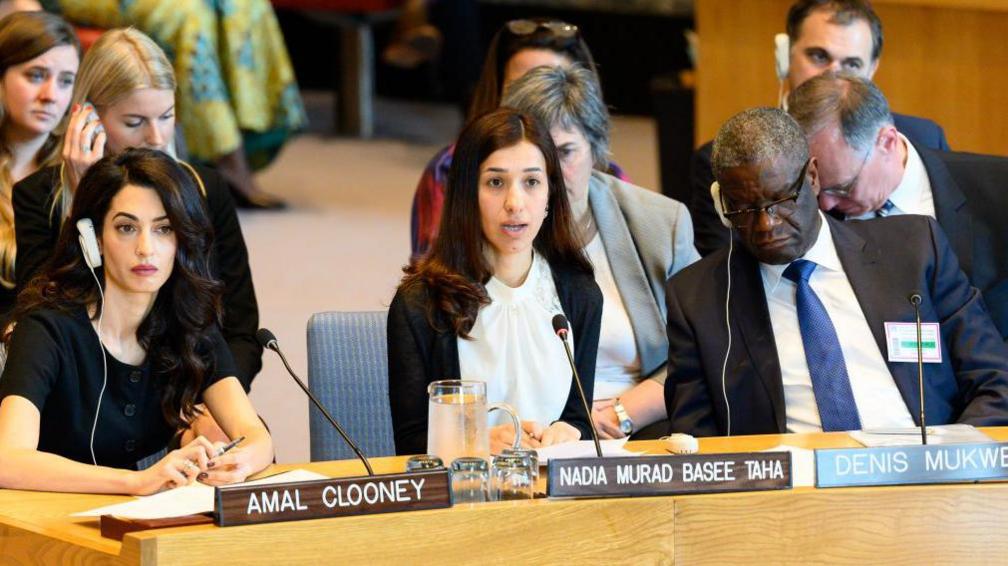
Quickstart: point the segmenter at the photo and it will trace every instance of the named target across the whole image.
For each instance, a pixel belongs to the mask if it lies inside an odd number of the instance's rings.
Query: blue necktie
[[[883,206],[874,212],[877,218],[887,217],[892,213],[892,209],[896,206],[889,199],[882,205]]]
[[[809,279],[818,265],[809,261],[801,259],[791,262],[782,275],[796,284],[796,301],[797,313],[805,354],[823,430],[827,432],[834,431],[861,430],[861,426],[844,359],[834,326],[823,304],[809,285]]]

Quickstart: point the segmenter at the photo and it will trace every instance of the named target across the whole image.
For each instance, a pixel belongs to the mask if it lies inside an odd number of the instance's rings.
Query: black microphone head
[[[277,342],[275,335],[269,330],[265,328],[260,328],[256,333],[256,338],[261,346],[267,349],[272,349]]]
[[[922,297],[920,293],[916,291],[914,291],[908,296],[908,300],[913,304],[919,306],[922,302]]]
[[[552,319],[552,326],[555,333],[559,336],[565,336],[569,329],[569,324],[567,318],[562,314],[556,314]]]

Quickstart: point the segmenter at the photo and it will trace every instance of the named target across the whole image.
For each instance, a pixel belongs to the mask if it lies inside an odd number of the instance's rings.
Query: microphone
[[[369,476],[375,476],[374,472],[366,457],[337,421],[332,417],[322,404],[310,391],[301,379],[295,374],[279,346],[276,338],[272,332],[265,328],[260,328],[256,334],[256,339],[263,348],[275,351],[279,356],[289,374],[309,398],[315,406],[324,416],[363,463]]]
[[[919,399],[920,403],[920,416],[922,445],[927,445],[927,436],[925,414],[925,397],[923,382],[923,360],[922,337],[922,326],[920,312],[920,306],[923,300],[919,292],[914,291],[907,298],[914,307],[916,318],[918,365]]]
[[[567,340],[569,332],[569,324],[567,318],[562,314],[558,314],[553,317],[552,322],[553,330],[563,343],[578,391],[584,407],[586,411],[597,455],[601,459],[603,456],[591,410],[588,404],[579,374],[575,365],[571,350]]]

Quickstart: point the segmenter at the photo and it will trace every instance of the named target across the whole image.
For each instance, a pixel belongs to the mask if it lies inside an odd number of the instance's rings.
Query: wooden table
[[[0,490],[0,564],[245,564],[355,562],[408,564],[435,561],[446,563],[594,563],[863,562],[1000,562],[1008,555],[1008,484],[988,484],[832,489],[799,488],[783,491],[665,497],[583,500],[539,500],[458,506],[450,509],[222,528],[207,525],[155,530],[127,535],[122,543],[99,537],[97,521],[68,517],[71,513],[128,499],[124,497]],[[812,448],[857,446],[846,434],[774,435],[701,440],[702,452],[762,450],[783,444]],[[302,467],[334,476],[361,474],[362,466],[354,461],[275,466],[270,472]],[[377,474],[403,470],[405,458],[382,458],[372,461]],[[661,444],[653,442],[632,443],[631,448],[661,453]],[[998,440],[1008,439],[1008,428],[984,430]]]

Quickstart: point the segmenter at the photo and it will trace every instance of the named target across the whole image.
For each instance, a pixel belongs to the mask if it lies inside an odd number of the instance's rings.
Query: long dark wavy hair
[[[415,285],[425,288],[429,301],[428,322],[438,331],[450,331],[466,339],[481,306],[491,303],[484,286],[494,273],[483,252],[485,240],[482,230],[479,203],[479,187],[480,165],[495,151],[526,141],[535,145],[544,156],[549,187],[548,202],[549,212],[533,242],[534,249],[545,258],[552,268],[563,267],[593,276],[593,270],[574,233],[572,215],[556,150],[548,130],[530,115],[511,108],[499,108],[475,119],[460,133],[448,178],[439,235],[428,254],[404,268],[405,274],[401,286],[407,289]]]
[[[533,33],[520,35],[511,32],[507,23],[499,29],[490,42],[481,73],[475,88],[468,112],[468,119],[471,120],[497,108],[502,97],[504,72],[507,62],[517,53],[526,49],[545,49],[567,56],[572,62],[580,64],[597,74],[597,69],[590,51],[579,31],[568,37],[558,36],[547,27],[538,27]],[[549,18],[529,18],[529,21],[541,24],[555,21]]]
[[[137,329],[137,339],[146,352],[153,376],[164,384],[162,410],[167,423],[180,429],[196,415],[195,403],[205,381],[214,368],[209,331],[220,323],[222,284],[211,276],[209,254],[212,244],[212,226],[194,177],[171,157],[157,150],[129,149],[117,155],[107,156],[90,167],[77,188],[68,222],[64,223],[53,255],[37,277],[32,279],[19,296],[12,320],[16,321],[38,309],[55,309],[69,314],[94,305],[96,320],[101,307],[95,278],[83,260],[76,224],[82,218],[91,218],[97,235],[101,236],[112,199],[127,185],[150,188],[159,196],[177,240],[177,248],[172,273],[158,292],[152,309]],[[94,274],[105,285],[104,268],[97,267]],[[9,332],[3,339],[9,341]]]

